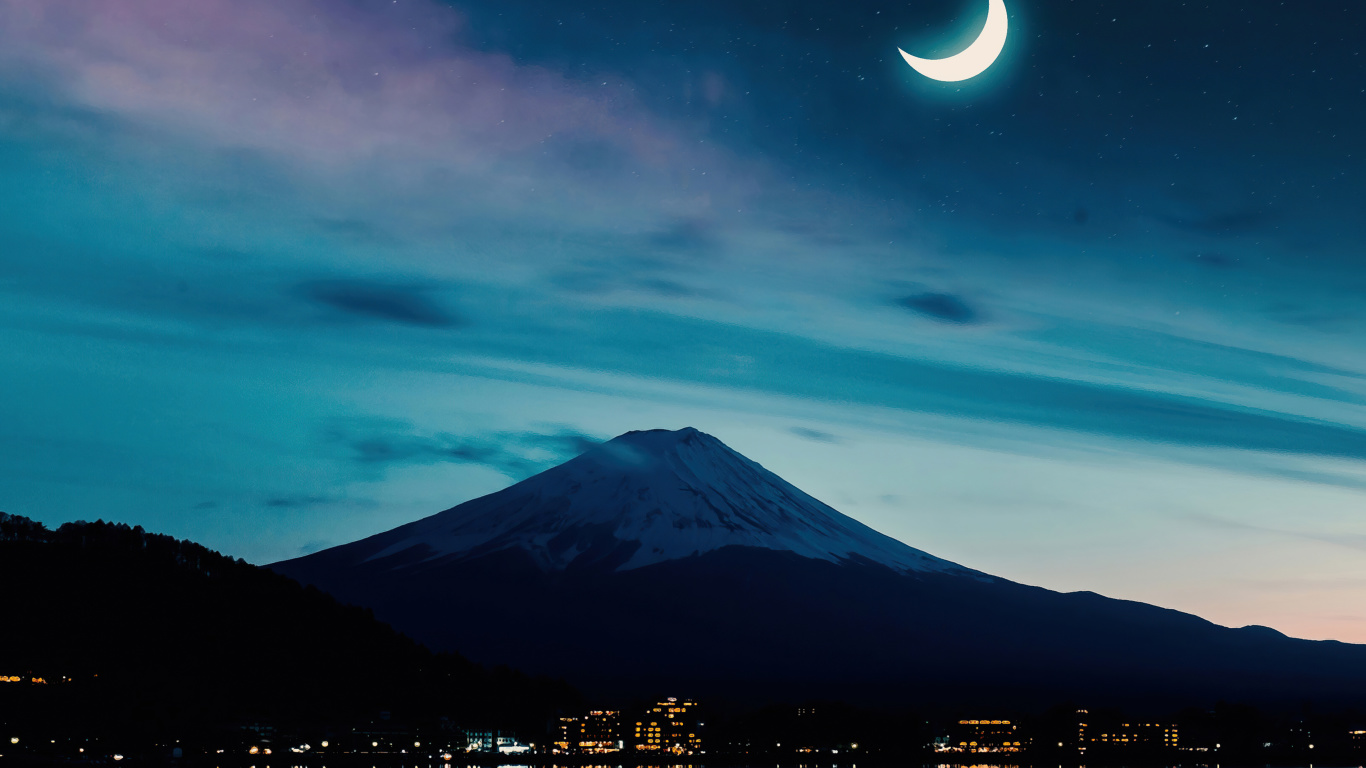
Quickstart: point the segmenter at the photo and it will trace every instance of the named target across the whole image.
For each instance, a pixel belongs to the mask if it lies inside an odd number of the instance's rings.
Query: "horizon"
[[[1366,643],[1366,317],[1359,299],[1366,288],[1366,161],[1356,136],[1366,116],[1366,57],[1352,32],[1366,27],[1366,6],[1222,8],[1158,2],[1009,0],[1005,46],[984,73],[959,83],[929,80],[902,58],[953,55],[986,25],[987,0],[749,3],[552,5],[542,0],[197,0],[0,0],[0,418],[0,510],[50,524],[100,516],[191,540],[261,565],[358,540],[502,489],[628,430],[692,424],[852,519],[921,551],[1001,578],[1061,592],[1088,591],[1183,611],[1225,626],[1266,626],[1295,637]]]
[[[260,567],[124,523],[80,523],[49,531],[29,519],[0,514],[0,567],[8,581],[25,581],[8,608],[32,620],[4,639],[0,723],[11,736],[6,752],[31,759],[217,758],[291,753],[296,761],[400,753],[450,761],[455,753],[515,752],[543,762],[563,754],[615,754],[631,765],[660,750],[752,761],[790,755],[858,753],[859,760],[1001,753],[1060,763],[1130,764],[1137,758],[1206,764],[1210,753],[1238,763],[1347,759],[1366,747],[1360,707],[1361,647],[1288,639],[1274,631],[1216,628],[1201,619],[1091,595],[1055,595],[967,573],[875,562],[860,545],[830,563],[789,549],[760,555],[767,546],[736,546],[615,568],[583,534],[597,526],[596,509],[574,523],[579,488],[609,488],[667,531],[709,509],[720,522],[772,533],[806,505],[790,488],[733,485],[753,464],[690,430],[630,440],[549,484],[530,489],[532,516],[506,522],[526,546],[547,530],[591,559],[563,563],[554,577],[526,557],[502,557],[499,547],[469,540],[450,558],[434,539],[372,541],[300,562]],[[532,643],[560,662],[524,656],[509,668],[506,650],[549,626],[561,629],[551,644]],[[722,653],[702,654],[683,675],[620,653],[635,645],[646,659],[698,656],[698,640]],[[884,609],[842,611],[877,594],[922,613],[901,624]],[[662,501],[660,487],[708,497],[720,483],[730,492],[687,511]],[[401,610],[405,602],[422,617],[461,616],[463,639],[430,635],[433,625]],[[937,674],[904,676],[907,639],[919,648]],[[977,649],[983,629],[1014,628],[1010,641],[985,643],[1003,660],[985,660]],[[859,686],[859,666],[835,661],[849,651],[883,658]],[[496,502],[455,526],[457,538],[488,527]],[[1046,670],[1063,686],[994,684],[1004,672],[1027,679]],[[796,675],[774,681],[760,669],[795,651]],[[762,653],[746,652],[746,627],[763,627],[769,636]],[[749,610],[715,613],[712,606],[749,595]],[[857,639],[832,650],[818,625]],[[607,700],[638,712],[634,732],[620,709],[599,713]],[[1104,670],[1057,662],[1076,657],[1111,662]],[[90,637],[84,628],[113,623],[123,631]],[[582,652],[607,644],[607,668]],[[886,633],[896,650],[888,657],[871,635]],[[568,665],[556,649],[577,634]],[[712,728],[687,713],[700,703]],[[1182,651],[1152,654],[1151,640]],[[815,635],[814,645],[793,645],[794,635]],[[739,665],[717,676],[719,661]],[[470,606],[485,620],[465,621]],[[176,715],[148,718],[156,707]],[[833,681],[819,673],[842,666]]]
[[[513,483],[500,490],[507,490],[519,485],[530,482],[540,475],[550,473],[568,463],[574,458],[585,455],[608,443],[617,441],[635,435],[662,432],[675,435],[689,433],[696,434],[700,434],[718,441],[723,448],[730,448],[714,436],[707,433],[694,427],[687,426],[676,429],[659,428],[647,429],[629,430],[607,440],[592,445],[585,448],[584,452],[568,459],[564,463],[543,470],[532,476]],[[438,518],[442,516],[446,513],[454,512],[467,504],[472,502],[476,502],[485,497],[479,497],[461,502],[450,508],[410,522],[417,522],[433,518]],[[1273,627],[1269,627],[1264,625],[1250,624],[1241,626],[1219,625],[1234,629],[1268,629],[1279,634],[1296,639],[1315,639],[1313,638],[1297,638],[1293,635],[1289,635]],[[97,519],[93,522],[115,525],[127,525],[133,528],[133,524],[126,523],[122,521]],[[924,553],[931,555],[932,558],[942,563],[953,566],[966,568],[970,571],[975,570],[960,563],[953,563],[945,561],[940,558],[934,558],[933,553]],[[70,523],[78,525],[92,522],[82,519],[74,519],[53,525],[54,529],[65,523]],[[288,559],[275,563],[254,563],[260,567],[270,568],[273,566],[288,564]],[[875,529],[872,529],[874,533],[885,536],[887,536],[898,543],[911,546],[909,542],[903,541]],[[1115,596],[1109,595],[1105,595],[1094,590],[1077,590],[1075,591],[1090,594],[1094,594],[1104,597],[1114,598]],[[616,567],[619,569],[640,567],[651,563],[647,563],[632,565],[628,564]],[[360,540],[345,542],[339,544],[334,547],[339,549],[347,546],[351,544],[357,544]],[[623,468],[628,468],[634,465],[634,459],[628,459],[622,463]],[[849,519],[856,523],[859,522],[831,507],[836,514]],[[391,531],[380,531],[365,538],[371,538]],[[160,534],[163,532],[151,530],[145,531],[150,534]],[[307,557],[313,554],[319,554],[316,552],[303,554],[297,557]],[[740,453],[740,458],[745,460],[754,461]],[[229,557],[235,557],[232,553],[219,552]],[[196,544],[201,543],[186,539],[184,540]],[[818,499],[815,499],[819,504],[825,504]],[[499,491],[494,491],[491,495],[499,494]],[[692,556],[695,556],[700,553],[694,552]],[[1196,616],[1196,618],[1204,619],[1205,617]],[[1,509],[0,515],[5,514]],[[1040,586],[1038,585],[1026,585],[1029,586]],[[996,576],[993,574],[987,574],[991,576]],[[758,465],[762,468],[762,463]],[[559,568],[564,568],[562,564]],[[616,533],[620,533],[619,529]],[[809,557],[811,555],[803,555]]]

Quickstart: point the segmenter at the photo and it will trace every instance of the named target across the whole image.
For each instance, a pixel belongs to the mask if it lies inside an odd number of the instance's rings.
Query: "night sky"
[[[628,429],[699,427],[858,520],[941,557],[1020,582],[1160,603],[1231,625],[1266,624],[1297,636],[1366,642],[1366,167],[1361,139],[1366,121],[1366,3],[1008,0],[1011,36],[993,68],[962,84],[930,81],[906,66],[896,48],[927,58],[955,53],[982,30],[987,0],[605,2],[382,0],[0,0],[0,510],[46,521],[107,518],[187,537],[260,564],[350,541],[496,490]]]

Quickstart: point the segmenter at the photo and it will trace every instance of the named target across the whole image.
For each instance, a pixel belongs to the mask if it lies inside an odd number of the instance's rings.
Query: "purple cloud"
[[[449,170],[478,172],[551,139],[605,142],[641,164],[659,166],[679,150],[680,137],[650,119],[622,82],[580,83],[540,67],[516,65],[509,57],[458,46],[463,21],[457,11],[423,0],[400,3],[239,0],[111,0],[91,4],[80,0],[0,0],[0,41],[10,58],[24,60],[55,78],[69,99],[87,107],[186,132],[221,145],[270,151],[329,167],[361,163],[376,158],[417,160]]]

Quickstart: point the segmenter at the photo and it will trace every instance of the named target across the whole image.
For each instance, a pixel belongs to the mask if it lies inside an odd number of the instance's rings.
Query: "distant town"
[[[386,711],[344,727],[294,726],[257,720],[225,724],[198,732],[195,736],[140,744],[123,741],[115,734],[73,734],[60,722],[44,728],[8,728],[0,745],[0,756],[41,763],[187,763],[296,764],[357,759],[403,763],[638,764],[743,764],[756,759],[806,764],[835,764],[915,759],[938,764],[1123,764],[1149,761],[1175,765],[1257,761],[1263,764],[1309,764],[1316,761],[1361,761],[1366,758],[1366,718],[1352,715],[1272,717],[1247,707],[1223,705],[1207,710],[1190,709],[1173,719],[1134,718],[1118,712],[1058,707],[1041,716],[932,718],[864,712],[837,703],[771,707],[719,723],[710,723],[706,707],[693,699],[670,697],[632,708],[586,710],[557,717],[541,732],[466,726],[447,717],[408,723]],[[0,673],[0,694],[23,687],[64,685],[71,677]]]

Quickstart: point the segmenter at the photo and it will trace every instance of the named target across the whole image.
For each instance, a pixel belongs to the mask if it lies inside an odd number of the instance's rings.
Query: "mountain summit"
[[[930,556],[847,518],[701,431],[628,432],[563,464],[495,493],[366,539],[269,567],[360,606],[435,649],[457,650],[472,660],[566,678],[586,693],[617,698],[658,695],[661,691],[755,703],[819,698],[901,706],[912,697],[963,706],[1049,706],[1068,700],[1098,706],[1140,703],[1168,708],[1233,701],[1297,706],[1306,700],[1359,706],[1366,702],[1366,646],[1296,640],[1262,628],[1231,629],[1179,612],[1084,592],[1063,594],[1000,579]]]
[[[360,542],[368,561],[398,556],[402,563],[451,557],[468,558],[510,549],[525,551],[545,571],[595,567],[624,571],[733,546],[791,552],[803,557],[837,562],[860,561],[880,564],[899,572],[973,572],[910,547],[837,512],[711,436],[690,427],[675,431],[657,430],[628,432],[567,462],[500,491]]]

